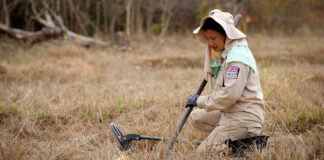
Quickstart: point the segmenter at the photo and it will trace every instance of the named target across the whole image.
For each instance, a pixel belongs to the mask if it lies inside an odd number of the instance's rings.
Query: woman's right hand
[[[186,107],[185,105],[186,109],[188,107],[196,107],[197,105],[197,100],[199,96],[200,95],[194,94],[193,94],[189,96],[186,102]]]

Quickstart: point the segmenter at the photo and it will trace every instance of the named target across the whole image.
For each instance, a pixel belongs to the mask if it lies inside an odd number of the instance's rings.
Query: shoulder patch
[[[237,79],[238,77],[240,68],[236,66],[232,65],[229,65],[226,70],[227,70],[226,77],[228,78]]]

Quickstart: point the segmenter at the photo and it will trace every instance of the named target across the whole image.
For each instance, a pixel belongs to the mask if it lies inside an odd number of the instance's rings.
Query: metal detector
[[[117,139],[118,141],[124,149],[128,152],[135,153],[134,149],[130,146],[130,142],[134,140],[145,140],[162,141],[168,141],[168,139],[167,138],[157,137],[148,136],[144,136],[137,134],[128,134],[124,136],[122,133],[114,123],[110,123],[110,128],[111,126],[112,131]],[[192,143],[197,145],[201,144],[201,141],[192,141]],[[189,142],[186,140],[182,140],[182,142],[187,143]]]
[[[231,139],[226,140],[225,142],[229,147],[232,151],[232,153],[236,156],[244,156],[245,152],[246,152],[253,148],[250,147],[255,145],[257,149],[261,152],[267,145],[267,143],[269,136],[265,135],[260,135],[262,136],[257,136],[245,138],[240,139],[232,141]],[[168,139],[160,137],[144,136],[137,134],[128,134],[124,136],[122,133],[114,123],[110,123],[110,126],[114,134],[118,141],[121,145],[126,151],[126,152],[135,153],[135,150],[131,147],[130,142],[134,140],[143,140],[164,141],[168,141]],[[189,143],[197,145],[200,145],[203,141],[193,141]],[[185,140],[180,141],[184,143],[188,143],[190,142],[186,140]]]

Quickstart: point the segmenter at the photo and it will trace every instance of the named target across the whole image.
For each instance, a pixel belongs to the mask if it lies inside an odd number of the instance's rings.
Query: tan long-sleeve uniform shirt
[[[198,108],[204,108],[209,112],[215,110],[219,110],[223,113],[220,120],[218,124],[221,125],[244,126],[247,127],[262,127],[264,120],[264,108],[263,95],[259,79],[258,73],[248,66],[242,63],[238,62],[232,62],[228,64],[225,62],[228,54],[223,54],[222,57],[225,60],[222,64],[220,72],[216,80],[216,83],[218,87],[218,91],[210,95],[204,96],[200,96],[197,101]],[[235,66],[239,68],[239,70],[237,78],[227,78],[227,67],[230,65]]]

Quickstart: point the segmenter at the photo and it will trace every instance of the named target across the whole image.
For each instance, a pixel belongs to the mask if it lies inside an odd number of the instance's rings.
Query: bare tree
[[[143,33],[143,20],[142,7],[143,1],[141,0],[137,0],[137,2],[135,6],[135,10],[136,22],[136,27],[137,33],[138,35],[142,35]]]
[[[108,4],[107,10],[108,10],[107,12],[109,20],[109,31],[111,36],[114,36],[116,26],[119,19],[121,19],[122,15],[126,10],[125,6],[126,4],[127,3],[123,0],[116,0],[112,1],[108,1],[107,6]]]
[[[72,0],[68,0],[69,7],[71,11],[75,17],[77,21],[76,25],[77,24],[78,24],[82,30],[84,34],[88,35],[87,34],[87,31],[85,26],[84,24],[84,20],[83,22],[80,16],[79,12],[80,11],[75,8],[77,8],[73,1]]]
[[[131,26],[132,28],[131,23],[132,18],[131,15],[132,17],[131,13],[131,9],[133,2],[133,0],[127,0],[126,11],[126,33],[129,38],[131,35]]]
[[[144,3],[144,4],[146,7],[144,8],[146,20],[146,25],[145,23],[146,30],[150,31],[149,30],[151,29],[153,17],[154,11],[155,9],[154,0],[145,0]]]
[[[10,15],[12,11],[17,5],[20,1],[21,0],[12,0],[14,1],[10,0],[12,1],[8,1],[12,3],[8,3],[7,0],[2,0],[3,11],[4,13],[5,24],[8,26],[12,25],[11,24],[10,17]]]
[[[5,16],[5,22],[6,26],[10,26],[10,20],[7,7],[7,3],[6,0],[3,0],[3,9]]]
[[[227,0],[229,1],[225,1],[224,7],[227,11],[232,13],[235,14],[239,12],[243,7],[243,0]]]
[[[169,28],[170,24],[170,22],[172,18],[174,15],[176,6],[179,5],[179,0],[163,0],[162,3],[162,7],[163,11],[162,16],[162,30],[160,36],[164,36],[167,32]]]

